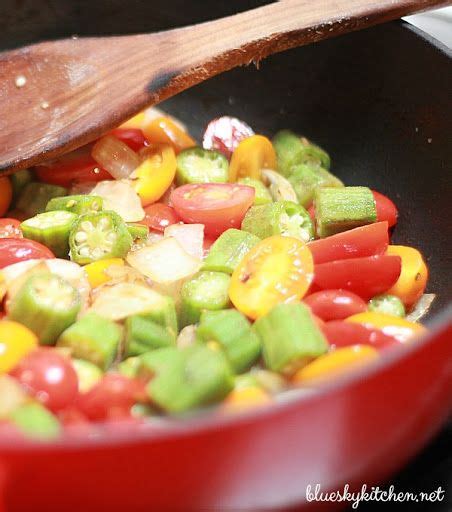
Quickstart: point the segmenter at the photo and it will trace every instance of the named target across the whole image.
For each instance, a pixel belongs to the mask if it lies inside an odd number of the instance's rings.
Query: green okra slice
[[[281,235],[294,237],[306,242],[310,241],[314,236],[314,229],[312,221],[307,211],[301,206],[291,201],[279,201],[269,204],[251,207],[246,214],[242,223],[242,230],[249,232],[262,239],[276,235]]]
[[[224,182],[228,182],[229,170],[229,163],[225,156],[221,153],[214,150],[209,150],[198,147],[194,147],[183,150],[177,155],[177,163],[176,180],[178,185],[197,183]]]
[[[23,169],[18,171],[17,171],[10,175],[10,178],[12,187],[13,197],[12,201],[14,205],[22,191],[26,186],[29,182],[33,181],[33,176],[32,172],[28,169]]]
[[[62,210],[71,212],[80,215],[87,213],[102,211],[103,207],[103,197],[92,195],[68,195],[70,196],[56,197],[51,199],[47,204],[46,211]]]
[[[238,180],[237,183],[248,186],[253,187],[255,190],[254,205],[260,205],[269,203],[273,201],[271,194],[267,188],[261,180],[248,177],[243,177]]]
[[[75,322],[81,306],[81,301],[79,293],[71,284],[60,277],[50,273],[38,273],[29,277],[10,301],[8,312],[8,317],[26,326],[37,335],[41,344],[46,345],[52,345],[63,331]]]
[[[327,170],[321,167],[314,167],[308,164],[299,164],[292,168],[290,176],[288,178],[289,183],[290,183],[295,191],[299,203],[307,209],[312,203],[314,197],[315,189],[323,187],[343,187],[344,185],[341,181]]]
[[[146,225],[135,223],[127,223],[127,227],[130,234],[134,242],[142,240],[146,240],[147,237],[149,233],[149,229]]]
[[[182,413],[196,408],[213,404],[223,400],[234,387],[234,377],[227,359],[221,351],[214,351],[203,345],[195,345],[184,349],[170,348],[159,349],[146,354],[148,370],[153,372],[154,376],[146,388],[152,402],[165,411],[171,413]]]
[[[76,372],[78,379],[78,388],[81,393],[84,393],[88,391],[96,384],[102,379],[103,373],[99,367],[87,360],[81,359],[72,358],[71,361],[74,368]]]
[[[33,216],[39,213],[45,212],[47,204],[52,198],[67,195],[67,189],[60,186],[37,182],[30,182],[23,189],[17,201],[16,208],[29,216]]]
[[[125,322],[125,336],[126,356],[137,356],[154,349],[175,345],[176,337],[174,333],[169,332],[169,330],[153,321],[140,315],[134,315],[127,318]]]
[[[64,331],[58,339],[57,346],[69,348],[73,357],[86,360],[92,363],[104,371],[110,367],[114,360],[118,351],[122,336],[121,328],[115,323],[94,313],[88,313]]]
[[[82,265],[90,263],[94,261],[111,258],[124,258],[130,249],[133,241],[126,224],[118,214],[112,211],[103,211],[101,212],[85,214],[79,217],[72,229],[69,237],[70,255],[71,260]]]
[[[24,434],[28,437],[40,439],[52,439],[58,437],[61,431],[60,424],[56,416],[55,416],[46,408],[40,404],[33,401],[32,403],[24,404],[13,411],[10,417],[10,421]]]
[[[204,261],[202,266],[202,270],[223,272],[228,274],[232,273],[243,258],[247,254],[251,248],[259,242],[260,238],[254,234],[241,230],[231,228],[222,233],[219,238],[215,241],[211,247],[208,255]]]
[[[69,236],[71,229],[78,217],[74,212],[62,211],[52,211],[38,214],[28,219],[21,223],[20,227],[23,233],[24,237],[41,243],[48,247],[58,258],[67,258],[69,254]]]
[[[314,200],[317,235],[322,238],[344,231],[364,225],[376,222],[377,216],[375,200],[371,190],[366,187],[353,187],[335,188],[327,187],[316,190]]]
[[[176,338],[178,333],[178,321],[176,307],[174,299],[172,297],[161,295],[156,303],[154,303],[150,309],[144,313],[139,313],[139,316],[147,320],[149,320],[165,328],[172,337]]]
[[[308,307],[300,303],[280,304],[276,306],[267,314],[254,322],[253,328],[260,338],[263,345],[263,356],[266,367],[271,370],[290,375],[313,359],[325,353],[328,349],[328,342],[316,324]]]
[[[203,310],[218,310],[230,307],[230,302],[228,292],[230,280],[230,276],[221,272],[201,271],[183,285],[181,289],[180,316],[180,324],[182,328],[188,325],[197,323]]]
[[[137,377],[141,364],[141,359],[137,355],[133,357],[128,357],[117,365],[117,369],[119,373],[127,377],[132,378]]]
[[[384,294],[373,297],[369,302],[368,307],[369,311],[380,313],[387,314],[399,317],[404,317],[406,313],[404,304],[397,296],[389,294]]]
[[[218,343],[225,353],[235,373],[241,373],[249,369],[254,362],[259,358],[261,351],[261,343],[259,338],[255,332],[251,329],[251,324],[245,316],[235,309],[230,309],[219,311],[206,311],[202,313],[196,333],[197,340],[204,343],[211,341]]]

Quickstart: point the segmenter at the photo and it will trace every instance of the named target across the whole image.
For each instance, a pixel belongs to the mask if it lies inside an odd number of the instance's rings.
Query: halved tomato
[[[16,219],[12,218],[0,218],[0,238],[23,238],[22,232],[20,228],[20,221]]]
[[[46,259],[55,258],[54,254],[45,246],[35,241],[26,239],[10,238],[0,239],[0,268],[3,268],[14,263],[32,259]]]
[[[370,345],[378,349],[384,349],[399,344],[398,340],[378,329],[371,328],[361,324],[338,320],[325,323],[321,328],[330,345],[331,349],[340,348],[359,344]]]
[[[372,192],[376,204],[377,216],[377,222],[388,221],[388,227],[391,228],[397,223],[398,213],[397,209],[394,203],[386,196],[378,192],[373,190]]]
[[[187,223],[200,223],[205,225],[205,233],[211,236],[218,236],[228,228],[240,228],[241,224],[246,212],[253,204],[255,192],[254,188],[242,185],[221,183],[210,183],[208,184],[188,184],[174,190],[171,194],[171,201],[178,215]]]
[[[148,227],[157,231],[163,232],[167,226],[180,222],[180,219],[176,213],[173,207],[167,205],[162,203],[154,203],[144,208],[145,212],[145,217],[140,223],[148,226]]]
[[[114,136],[129,146],[133,150],[137,152],[148,144],[146,139],[141,129],[135,128],[118,128],[113,130],[108,134]]]
[[[367,303],[359,296],[349,291],[343,290],[323,290],[311,294],[304,299],[305,304],[309,306],[313,314],[325,321],[341,320],[355,314],[363,312],[367,310]]]

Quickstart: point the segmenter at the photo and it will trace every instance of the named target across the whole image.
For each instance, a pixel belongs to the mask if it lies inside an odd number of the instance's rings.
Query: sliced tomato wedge
[[[180,219],[173,207],[162,203],[154,203],[144,208],[145,212],[145,218],[139,223],[147,225],[150,228],[157,231],[162,232],[170,225],[180,222]]]
[[[314,262],[317,264],[338,260],[370,256],[382,254],[386,251],[389,242],[388,227],[388,222],[379,222],[367,225],[336,234],[329,237],[313,241],[308,244],[314,258]]]
[[[109,134],[114,136],[129,146],[133,150],[137,152],[141,149],[148,145],[147,141],[141,129],[135,128],[118,128],[110,131]]]
[[[397,256],[378,255],[368,257],[339,260],[315,265],[314,274],[314,282],[321,289],[342,289],[350,291],[367,300],[374,296],[386,292],[397,280],[401,271],[401,258]]]
[[[46,259],[55,258],[54,254],[45,246],[37,242],[28,239],[10,238],[0,239],[0,268],[3,268],[7,266],[21,261],[25,261],[31,259]]]
[[[336,320],[324,323],[321,328],[329,343],[331,349],[340,348],[353,345],[362,344],[371,345],[378,349],[383,349],[391,347],[395,345],[400,344],[397,339],[387,335],[380,330],[366,327],[361,324],[353,324],[348,322]]]
[[[253,204],[255,192],[254,188],[242,185],[222,183],[210,183],[208,184],[193,184],[185,185],[174,190],[171,195],[171,201],[178,215],[187,223],[200,223],[205,225],[205,233],[213,237],[218,236],[228,228],[240,228],[241,224],[246,212]]]
[[[226,116],[222,116],[211,121],[208,125],[203,136],[203,147],[206,149],[214,149],[224,154],[229,159],[234,151],[237,147],[240,141],[254,134],[254,131],[244,122],[234,117]]]
[[[393,227],[397,222],[398,215],[398,211],[393,201],[386,196],[378,192],[373,190],[372,193],[374,197],[376,205],[377,215],[377,221],[387,221],[389,228]]]
[[[0,238],[23,238],[22,232],[20,228],[20,221],[16,219],[12,218],[0,218]]]
[[[343,290],[323,290],[311,294],[304,298],[304,302],[309,306],[313,314],[325,321],[340,320],[352,315],[363,312],[367,310],[367,303],[359,296],[349,291]]]

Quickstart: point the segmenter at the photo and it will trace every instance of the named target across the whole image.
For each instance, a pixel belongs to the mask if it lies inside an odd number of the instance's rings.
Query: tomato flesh
[[[244,122],[236,118],[228,116],[224,116],[212,120],[208,125],[203,136],[203,147],[206,149],[214,149],[224,154],[229,159],[234,151],[237,147],[240,141],[254,134],[254,131]]]
[[[185,223],[200,223],[205,225],[205,233],[213,237],[218,236],[227,229],[232,228],[239,229],[246,212],[253,204],[255,192],[254,188],[242,185],[222,183],[211,183],[207,184],[193,184],[185,185],[174,190],[171,195],[171,201],[177,213]]]
[[[380,222],[384,221],[388,222],[388,227],[390,228],[394,226],[397,222],[398,215],[398,211],[394,203],[386,196],[376,191],[372,191],[375,200],[377,213],[377,221]]]
[[[397,256],[378,255],[369,257],[340,260],[315,265],[314,274],[314,282],[321,289],[343,289],[354,293],[366,300],[370,299],[374,296],[386,292],[397,280],[401,271],[401,259]]]
[[[357,313],[363,312],[367,310],[367,303],[359,296],[351,292],[344,290],[322,290],[305,297],[304,301],[310,308],[313,314],[325,321],[340,320]]]
[[[333,349],[360,344],[364,344],[371,345],[378,349],[385,349],[399,344],[398,340],[385,334],[381,330],[369,328],[361,324],[345,322],[339,320],[335,321],[326,322],[321,328],[329,343],[331,349]]]
[[[119,128],[112,130],[109,134],[114,136],[129,146],[132,150],[137,152],[141,149],[148,145],[147,141],[141,129],[135,128]]]
[[[16,219],[10,218],[2,218],[0,221],[0,238],[23,238],[22,232],[20,228],[20,221]]]
[[[31,259],[48,259],[55,258],[54,254],[45,246],[37,242],[28,239],[10,238],[0,239],[0,268],[3,268],[14,263]]]
[[[157,231],[162,232],[170,225],[180,222],[180,219],[175,211],[173,207],[167,205],[162,203],[154,203],[144,208],[145,212],[145,218],[139,223],[147,225],[150,228]]]

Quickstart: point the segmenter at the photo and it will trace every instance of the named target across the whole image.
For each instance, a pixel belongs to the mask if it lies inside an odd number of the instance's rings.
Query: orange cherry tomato
[[[234,182],[243,177],[250,177],[256,179],[260,179],[262,168],[272,169],[276,169],[276,154],[270,140],[262,135],[253,135],[241,141],[233,153],[231,158],[229,170],[229,181]]]
[[[154,119],[149,123],[143,123],[142,128],[143,132],[147,139],[152,144],[170,144],[173,148],[176,154],[185,149],[196,146],[196,142],[170,119],[167,117],[159,117]]]
[[[0,216],[3,216],[8,210],[10,206],[12,198],[12,186],[9,177],[5,176],[0,178]]]
[[[314,265],[312,255],[308,247],[299,240],[294,238],[282,236],[274,236],[261,241],[248,252],[233,273],[229,290],[230,299],[237,309],[250,318],[255,319],[267,313],[276,305],[280,303],[291,303],[299,301],[304,295],[312,282]]]
[[[424,292],[427,283],[428,275],[428,269],[421,253],[417,250],[411,247],[394,245],[390,245],[387,249],[387,254],[400,256],[401,260],[401,272],[397,281],[386,293],[394,295],[400,298],[407,308],[409,308],[414,305]]]
[[[24,356],[37,348],[38,344],[38,340],[35,334],[25,326],[17,322],[6,320],[0,320],[0,373],[8,372],[14,368]]]
[[[222,405],[222,408],[228,411],[233,412],[240,411],[267,404],[272,402],[270,395],[258,386],[249,386],[241,388],[235,389],[227,396]]]

